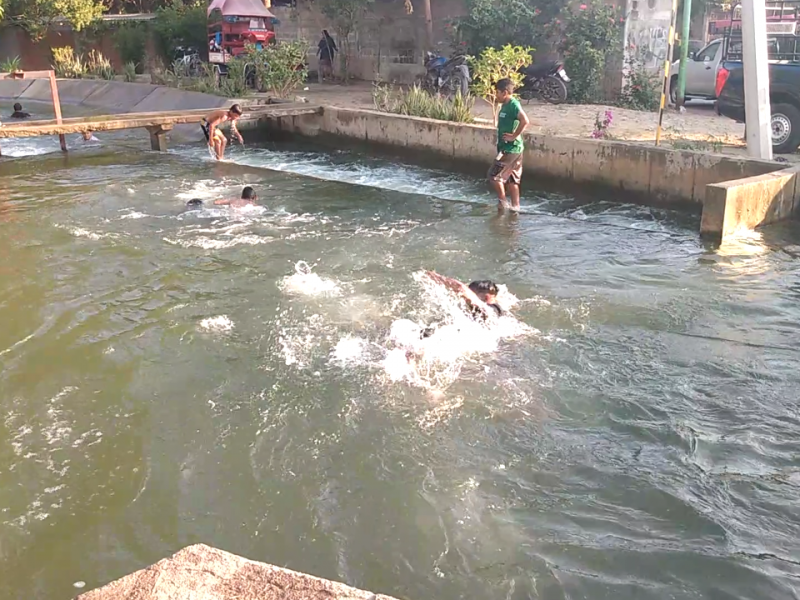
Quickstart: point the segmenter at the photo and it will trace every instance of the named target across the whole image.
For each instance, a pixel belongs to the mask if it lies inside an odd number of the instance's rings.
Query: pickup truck
[[[778,154],[794,153],[800,145],[800,63],[770,62],[769,67],[772,139],[773,151]],[[724,61],[719,68],[716,81],[717,113],[740,122],[745,122],[744,85],[744,71],[742,61]]]
[[[697,52],[691,51],[693,44],[690,40],[690,49],[686,71],[686,79],[685,96],[687,100],[697,98],[715,100],[715,85],[716,77],[723,53],[722,49],[723,39],[715,39]],[[670,70],[670,103],[674,105],[677,101],[678,77],[680,62],[679,60],[672,63]]]

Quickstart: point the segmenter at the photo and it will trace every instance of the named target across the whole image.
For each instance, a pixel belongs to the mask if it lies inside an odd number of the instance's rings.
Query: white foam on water
[[[121,219],[139,219],[153,217],[145,213],[139,212],[133,209],[125,209],[131,211],[124,214],[119,217]]]
[[[233,321],[226,315],[220,315],[218,316],[206,318],[200,321],[199,326],[202,330],[215,333],[226,333],[232,331],[234,327]]]
[[[115,239],[119,237],[119,235],[114,233],[104,233],[92,231],[84,228],[79,227],[56,224],[55,227],[62,229],[68,232],[72,235],[76,237],[89,239],[94,241],[98,241],[104,239]]]
[[[327,278],[322,277],[317,274],[312,272],[312,268],[304,261],[299,261],[295,266],[295,273],[284,278],[279,283],[279,287],[284,293],[296,295],[309,296],[338,296],[342,294],[342,290],[338,282]]]
[[[202,236],[191,239],[187,239],[163,238],[164,241],[172,245],[179,246],[185,248],[199,248],[207,250],[216,250],[229,248],[241,245],[248,245],[252,246],[269,243],[272,239],[254,235],[247,234],[234,236],[227,239],[218,239]]]

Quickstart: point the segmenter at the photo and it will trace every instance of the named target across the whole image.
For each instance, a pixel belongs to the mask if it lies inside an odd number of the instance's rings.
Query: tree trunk
[[[432,17],[431,4],[430,0],[423,0],[424,12],[426,28],[426,36],[427,50],[433,50],[434,44],[432,22]]]

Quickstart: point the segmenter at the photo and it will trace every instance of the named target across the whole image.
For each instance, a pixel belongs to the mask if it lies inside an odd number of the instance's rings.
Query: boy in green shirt
[[[488,177],[498,196],[498,207],[501,211],[508,206],[506,198],[506,190],[510,197],[512,210],[519,210],[520,200],[519,186],[521,181],[522,169],[522,156],[524,148],[522,133],[530,122],[517,99],[513,97],[514,85],[509,78],[499,80],[496,84],[496,99],[500,107],[498,115],[498,137],[497,148],[498,154],[493,165],[489,170]]]

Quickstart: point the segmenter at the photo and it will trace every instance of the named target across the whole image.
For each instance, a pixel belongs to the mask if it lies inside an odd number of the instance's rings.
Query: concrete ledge
[[[248,559],[201,544],[184,548],[169,558],[78,597],[78,600],[161,600],[173,599],[216,600],[395,600],[388,596],[368,592],[335,582]]]
[[[797,182],[800,166],[775,172],[731,181],[711,184],[706,187],[706,196],[701,219],[701,235],[719,241],[726,239],[761,226],[788,219],[795,215],[800,205]]]

